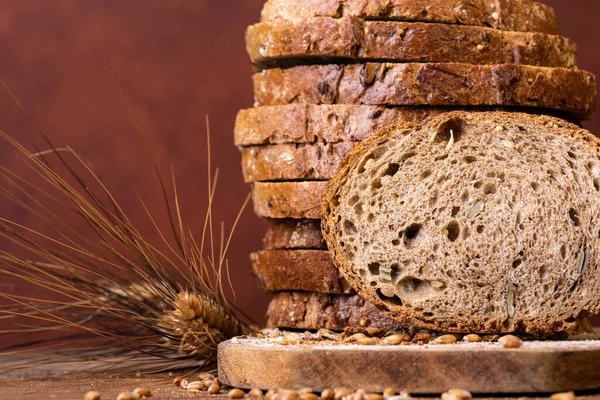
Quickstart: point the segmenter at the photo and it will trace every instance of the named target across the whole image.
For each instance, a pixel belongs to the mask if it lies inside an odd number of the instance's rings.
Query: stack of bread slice
[[[267,325],[286,328],[361,330],[372,333],[398,328],[398,323],[358,296],[340,276],[320,232],[321,202],[326,183],[338,172],[342,159],[357,145],[391,123],[410,127],[450,110],[502,110],[559,116],[575,123],[589,118],[595,109],[596,89],[594,75],[577,69],[575,44],[561,35],[554,11],[543,4],[529,0],[268,0],[264,7],[261,22],[248,28],[246,39],[248,52],[257,72],[254,76],[255,108],[240,111],[236,122],[235,144],[241,148],[244,179],[252,185],[254,208],[257,215],[270,220],[272,225],[264,240],[264,250],[251,254],[251,268],[264,292],[276,294],[268,310]]]

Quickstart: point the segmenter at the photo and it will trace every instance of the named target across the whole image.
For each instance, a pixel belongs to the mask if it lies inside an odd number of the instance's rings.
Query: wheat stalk
[[[214,361],[218,342],[249,332],[250,327],[240,319],[239,312],[225,297],[225,280],[231,288],[226,257],[236,225],[249,198],[245,201],[228,236],[220,224],[220,241],[216,243],[213,225],[212,205],[218,178],[218,170],[211,172],[210,137],[207,120],[208,175],[208,202],[203,229],[198,242],[186,229],[181,215],[174,173],[170,172],[172,191],[169,191],[148,149],[169,220],[170,233],[163,232],[142,198],[140,203],[161,238],[160,243],[150,243],[129,219],[114,196],[88,162],[71,147],[55,147],[49,137],[36,127],[45,148],[31,150],[9,133],[0,130],[0,139],[11,146],[35,177],[34,182],[0,165],[0,192],[17,206],[44,221],[52,233],[41,232],[15,222],[6,216],[0,216],[0,235],[18,251],[0,250],[0,274],[7,280],[21,284],[33,291],[32,295],[17,295],[2,289],[0,296],[7,304],[0,307],[0,323],[12,322],[14,326],[0,331],[1,336],[20,336],[20,343],[3,349],[4,354],[17,354],[41,347],[40,351],[76,345],[76,350],[95,361],[102,360],[108,364],[128,364],[133,360],[156,359],[163,368],[179,367],[191,361]],[[83,235],[61,217],[64,213],[74,213],[86,223],[92,235]],[[115,76],[116,81],[146,148],[148,144],[127,98]],[[29,122],[36,124],[2,81],[4,89]],[[98,355],[98,345],[116,348],[104,357]],[[38,334],[53,335],[51,340],[37,342],[35,338]],[[61,213],[54,211],[59,205]]]

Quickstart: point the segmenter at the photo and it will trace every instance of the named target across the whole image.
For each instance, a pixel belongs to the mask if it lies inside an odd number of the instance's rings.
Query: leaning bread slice
[[[327,246],[321,232],[320,220],[312,219],[302,219],[298,220],[290,219],[273,220],[263,240],[263,248],[266,250],[284,250],[313,249],[326,250]]]
[[[329,144],[322,143],[308,144],[287,144],[247,147],[242,149],[242,169],[245,182],[283,181],[290,180],[329,180],[337,171],[343,158],[359,142],[342,142]]]
[[[345,280],[340,278],[336,267],[327,251],[315,250],[268,250],[256,252],[250,255],[251,271],[256,278],[260,289],[266,293],[274,293],[284,291],[300,291],[333,294],[346,294],[355,293]]]
[[[528,0],[389,0],[382,1],[377,0],[268,0],[262,11],[262,21],[285,20],[298,22],[313,17],[328,17],[339,18],[347,16],[352,16],[366,19],[435,22],[450,24],[481,26],[510,31],[521,31],[540,32],[552,34],[559,34],[560,30],[557,18],[552,8],[539,2]]]
[[[311,330],[324,329],[352,331],[360,331],[371,335],[384,334],[389,331],[400,331],[404,330],[399,324],[359,296],[355,295],[334,295],[300,292],[283,292],[275,295],[268,308],[266,325],[270,328],[311,329]]]
[[[445,331],[512,332],[544,333],[570,329],[582,318],[600,311],[600,141],[589,132],[555,118],[503,112],[477,113],[453,112],[435,118],[412,130],[390,129],[363,142],[347,157],[341,170],[329,183],[323,202],[323,233],[340,273],[356,291],[401,323]]]
[[[589,118],[595,109],[596,99],[595,75],[584,71],[560,68],[551,68],[504,64],[500,65],[478,65],[451,63],[428,64],[416,63],[365,63],[367,64],[299,66],[287,69],[271,69],[255,74],[253,78],[256,105],[280,105],[294,103],[321,104],[351,104],[432,106],[506,106],[535,107],[566,111],[577,115],[582,118]]]
[[[368,21],[351,17],[335,18],[324,17],[307,19],[295,23],[280,21],[256,24],[249,27],[246,34],[246,47],[252,63],[260,69],[326,60],[330,62],[336,59],[353,60],[374,60],[394,62],[453,62],[477,64],[518,64],[539,66],[572,68],[576,67],[576,45],[563,36],[538,33],[503,31],[489,28],[438,23],[380,21]]]
[[[252,191],[252,198],[255,212],[259,217],[278,219],[317,219],[321,218],[321,200],[327,181],[304,181],[302,182],[258,182],[253,184]]]

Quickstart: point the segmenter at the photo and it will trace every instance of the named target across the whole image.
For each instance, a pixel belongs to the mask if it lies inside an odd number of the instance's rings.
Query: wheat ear
[[[226,254],[239,218],[249,199],[245,201],[227,238],[222,223],[219,243],[215,240],[212,207],[219,170],[212,174],[210,162],[210,137],[207,120],[208,176],[208,205],[199,242],[184,228],[173,171],[171,175],[172,191],[168,189],[153,158],[152,163],[169,220],[169,233],[162,231],[142,198],[140,203],[161,238],[160,243],[150,243],[130,220],[106,185],[86,160],[71,147],[57,148],[45,133],[35,127],[43,145],[30,150],[20,140],[0,129],[0,137],[28,167],[34,178],[26,178],[0,165],[0,192],[16,206],[45,222],[50,232],[34,230],[12,220],[10,216],[0,216],[0,235],[12,249],[0,248],[0,272],[6,284],[0,288],[0,323],[13,322],[13,326],[0,331],[3,336],[18,336],[21,342],[1,350],[15,354],[32,348],[53,346],[97,350],[100,345],[113,347],[106,359],[116,363],[116,354],[134,354],[139,358],[158,358],[166,368],[178,367],[191,360],[214,361],[218,342],[249,332],[250,326],[239,317],[239,311],[226,299],[225,290],[230,284]],[[65,213],[73,213],[85,221],[91,235],[83,235],[61,217]],[[5,84],[0,82],[18,108],[31,124],[36,124]],[[146,147],[147,143],[130,104],[117,81],[136,127]],[[29,290],[25,295],[12,294],[10,283]],[[39,334],[53,339],[38,341]]]

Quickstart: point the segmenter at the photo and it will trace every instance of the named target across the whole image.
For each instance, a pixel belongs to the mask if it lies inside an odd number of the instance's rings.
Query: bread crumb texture
[[[589,132],[556,118],[504,112],[477,113],[453,112],[435,118],[412,130],[389,128],[362,143],[349,154],[336,177],[329,182],[323,201],[323,233],[341,274],[357,292],[401,323],[451,332],[518,332],[537,333],[570,330],[581,318],[600,311],[599,245],[600,241],[600,141]]]

